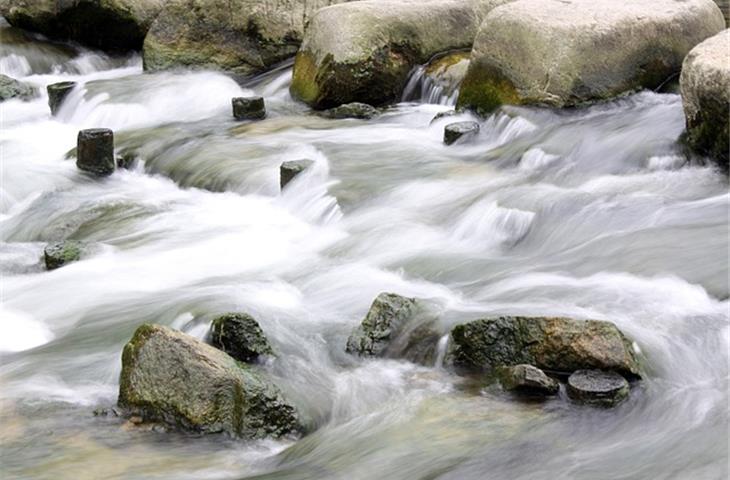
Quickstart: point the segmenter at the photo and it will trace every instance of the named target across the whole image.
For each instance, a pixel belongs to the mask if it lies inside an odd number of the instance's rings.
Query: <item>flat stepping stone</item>
[[[606,407],[611,407],[616,405],[623,401],[629,395],[629,385],[626,379],[618,373],[598,370],[579,370],[570,375],[567,385],[568,396],[576,402],[590,405]]]
[[[444,132],[444,143],[447,145],[451,145],[465,137],[473,137],[479,132],[480,128],[479,123],[472,121],[465,121],[463,122],[457,122],[446,125]]]

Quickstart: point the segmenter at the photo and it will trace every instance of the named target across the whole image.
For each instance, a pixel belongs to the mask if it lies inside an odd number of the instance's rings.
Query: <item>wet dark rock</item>
[[[505,367],[500,367],[496,369],[497,378],[504,389],[510,391],[522,394],[538,396],[543,396],[556,395],[559,390],[559,383],[555,380],[549,377],[541,370],[531,365],[523,364]]]
[[[35,89],[31,86],[25,83],[4,75],[0,75],[0,102],[13,98],[19,98],[25,100],[32,98],[35,94]]]
[[[229,313],[216,317],[212,322],[210,340],[211,345],[227,353],[237,360],[248,363],[256,362],[262,356],[273,355],[273,351],[258,322],[248,314],[242,313]]]
[[[117,168],[131,170],[135,168],[137,164],[138,160],[136,152],[127,151],[129,152],[124,152],[117,156],[116,161]]]
[[[446,110],[448,111],[441,112],[435,115],[432,119],[430,123],[431,124],[435,123],[435,122],[444,118],[447,118],[458,114],[460,113],[455,110]]]
[[[79,131],[77,141],[77,167],[81,170],[100,176],[106,176],[112,174],[115,169],[114,146],[114,139],[112,129],[96,128],[94,129],[88,129]]]
[[[278,437],[299,431],[300,425],[294,408],[284,400],[277,388],[263,377],[251,366],[239,363],[226,353],[181,332],[163,326],[146,324],[139,327],[123,351],[118,403],[128,416],[139,416],[146,422],[161,422],[190,431],[208,433],[224,432],[242,438]]]
[[[446,125],[444,132],[444,143],[447,145],[451,145],[464,138],[474,137],[479,132],[480,128],[479,123],[472,121],[465,121],[463,122],[457,122]]]
[[[420,303],[417,299],[404,297],[391,293],[381,293],[373,302],[366,316],[361,323],[353,332],[347,340],[346,351],[356,355],[395,358],[404,358],[418,363],[432,364],[435,359],[436,349],[440,335],[434,326],[434,319]]]
[[[282,163],[280,167],[280,188],[282,189],[298,175],[308,168],[309,168],[315,163],[311,160],[301,159],[303,160],[287,161]]]
[[[375,117],[379,114],[378,110],[372,106],[364,103],[356,102],[344,104],[337,107],[326,110],[320,113],[321,116],[333,119],[345,119],[349,118],[360,119],[371,119]]]
[[[541,317],[503,317],[481,319],[458,325],[452,329],[446,359],[447,363],[461,369],[483,371],[502,366],[529,364],[544,370],[562,373],[569,373],[583,369],[598,369],[618,372],[630,378],[639,378],[640,368],[630,342],[613,323],[604,321]]]
[[[567,384],[567,388],[568,396],[576,402],[595,406],[608,407],[615,406],[624,400],[629,395],[629,385],[626,379],[617,373],[598,370],[579,370],[570,375]]]
[[[85,247],[83,243],[72,240],[66,240],[47,245],[44,250],[44,259],[47,270],[53,270],[61,267],[69,263],[80,260]]]
[[[265,118],[266,114],[264,99],[261,97],[237,97],[232,99],[232,103],[233,115],[236,120],[256,120]]]
[[[122,0],[86,1],[34,0],[0,0],[0,13],[11,25],[24,29],[39,32],[50,37],[66,40],[72,40],[101,49],[121,51],[141,49],[144,38],[152,22],[166,0]]]
[[[48,102],[52,115],[56,115],[66,97],[76,87],[77,82],[65,81],[47,85],[48,98]]]

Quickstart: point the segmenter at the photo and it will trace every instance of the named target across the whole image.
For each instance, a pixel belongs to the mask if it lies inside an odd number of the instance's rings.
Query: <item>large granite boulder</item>
[[[729,134],[730,126],[730,29],[724,31],[706,40],[691,50],[684,61],[680,81],[680,86],[686,120],[687,131],[684,139],[695,151],[713,158],[727,171],[730,146]]]
[[[227,354],[190,336],[163,326],[146,324],[139,327],[123,351],[118,404],[130,414],[141,417],[145,421],[163,422],[191,431],[209,433],[223,432],[243,438],[277,437],[298,431],[300,427],[294,408],[285,401],[276,387],[260,376],[253,368],[237,362]]]
[[[487,14],[474,43],[468,72],[460,90],[458,106],[489,112],[503,104],[540,104],[561,107],[610,98],[623,93],[642,88],[655,88],[680,71],[682,60],[694,46],[723,29],[725,22],[717,5],[711,0],[647,0],[632,2],[581,0],[519,0],[493,9]]]
[[[294,55],[301,43],[305,25],[319,8],[336,3],[343,0],[168,0],[152,27],[144,43],[144,65],[146,70],[159,70],[178,67],[209,68],[224,70],[241,77],[264,71],[279,62]]]
[[[320,9],[313,17],[306,31],[301,48],[296,57],[290,90],[293,96],[318,109],[324,109],[352,102],[362,102],[377,106],[399,99],[412,68],[427,61],[436,54],[450,50],[467,48],[472,45],[480,19],[474,0],[364,0]]]
[[[529,364],[544,370],[560,373],[569,373],[582,369],[598,369],[617,372],[629,378],[639,378],[640,367],[630,342],[613,323],[605,321],[539,317],[503,317],[477,320],[455,326],[451,331],[446,359],[447,363],[461,369],[481,371],[490,370],[497,367]]]
[[[373,302],[366,316],[348,338],[346,348],[348,353],[364,356],[403,358],[419,363],[432,364],[435,359],[437,345],[440,336],[434,325],[435,319],[417,299],[404,297],[391,293],[381,293]]]
[[[90,46],[108,50],[139,50],[151,24],[164,4],[166,0],[0,0],[0,14],[13,26],[39,32],[50,37],[76,41]]]

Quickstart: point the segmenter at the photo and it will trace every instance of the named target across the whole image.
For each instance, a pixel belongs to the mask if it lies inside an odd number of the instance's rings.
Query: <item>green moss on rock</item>
[[[213,346],[227,353],[237,360],[247,363],[256,362],[261,356],[273,355],[273,350],[258,322],[248,314],[242,313],[228,313],[217,317],[212,321],[210,337]]]
[[[72,240],[67,240],[50,244],[44,249],[44,260],[47,270],[53,270],[59,268],[69,263],[80,260],[85,247],[83,243]]]

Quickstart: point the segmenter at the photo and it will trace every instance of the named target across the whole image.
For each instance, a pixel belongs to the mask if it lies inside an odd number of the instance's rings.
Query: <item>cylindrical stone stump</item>
[[[74,89],[77,84],[76,82],[66,81],[47,85],[48,98],[48,102],[51,112],[51,114],[55,116],[68,94]]]
[[[232,99],[232,103],[233,115],[236,120],[256,120],[265,118],[266,114],[264,99],[261,97],[237,97]]]
[[[88,129],[79,131],[77,141],[77,166],[80,170],[100,176],[107,176],[114,172],[115,166],[113,133],[111,129],[98,128],[93,129]]]

